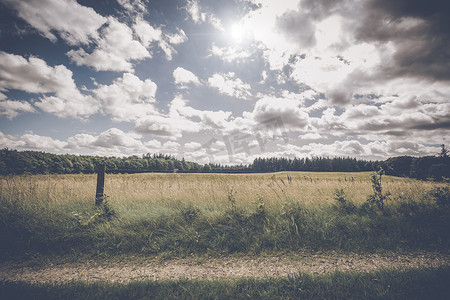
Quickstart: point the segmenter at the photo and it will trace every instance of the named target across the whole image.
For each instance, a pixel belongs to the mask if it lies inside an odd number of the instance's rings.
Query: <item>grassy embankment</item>
[[[294,251],[299,249],[357,251],[426,249],[447,251],[450,244],[448,230],[450,223],[448,192],[436,195],[436,189],[445,185],[383,175],[382,191],[391,193],[382,211],[375,205],[369,205],[366,200],[373,191],[368,173],[321,173],[283,172],[274,174],[156,174],[106,175],[105,192],[108,196],[108,204],[99,210],[94,207],[96,175],[55,175],[13,176],[0,178],[0,249],[3,259],[34,254],[76,256],[82,255],[106,256],[134,254],[176,256],[194,254],[221,255],[225,254]],[[336,189],[343,189],[343,193],[336,193]]]

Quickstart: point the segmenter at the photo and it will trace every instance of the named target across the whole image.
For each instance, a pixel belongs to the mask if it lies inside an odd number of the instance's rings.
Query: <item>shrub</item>
[[[105,195],[102,203],[98,206],[97,207],[95,214],[91,216],[86,220],[79,214],[75,212],[72,212],[73,216],[78,224],[82,227],[86,227],[95,223],[103,221],[110,220],[115,216],[116,216],[116,213],[112,206],[109,202],[108,198],[110,198],[106,195]]]
[[[372,205],[376,205],[380,211],[384,212],[384,207],[385,201],[389,199],[390,195],[390,193],[383,194],[381,181],[382,183],[382,175],[384,175],[384,171],[385,170],[381,169],[380,170],[370,176],[370,180],[372,184],[373,193],[367,196],[367,202]]]
[[[437,205],[442,208],[446,207],[446,208],[450,207],[450,189],[447,185],[446,187],[437,187],[430,191],[428,195],[435,199]]]
[[[347,199],[347,196],[342,188],[340,189],[336,189],[334,195],[333,199],[337,201],[337,207],[341,212],[346,213],[351,213],[355,212],[356,208],[356,207],[351,201]]]

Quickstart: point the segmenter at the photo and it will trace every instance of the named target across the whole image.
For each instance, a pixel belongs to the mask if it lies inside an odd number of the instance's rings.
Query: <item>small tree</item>
[[[382,175],[384,175],[384,171],[381,167],[378,172],[374,173],[370,176],[370,179],[372,184],[373,194],[368,195],[367,200],[367,202],[371,204],[375,204],[381,211],[384,211],[384,202],[389,199],[390,193],[383,194],[382,189]]]
[[[448,158],[449,156],[448,154],[449,152],[447,148],[443,143],[441,146],[441,152],[439,153],[439,157],[444,158]]]

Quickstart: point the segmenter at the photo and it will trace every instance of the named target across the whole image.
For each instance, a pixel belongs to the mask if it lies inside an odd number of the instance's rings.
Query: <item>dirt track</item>
[[[391,253],[386,255],[374,254],[365,255],[351,254],[321,254],[317,255],[305,254],[299,254],[277,257],[257,257],[247,256],[243,257],[209,258],[194,258],[163,260],[156,258],[134,262],[129,262],[108,260],[100,262],[90,261],[80,263],[48,264],[44,267],[30,267],[23,263],[8,262],[0,264],[0,281],[22,281],[34,283],[55,283],[68,282],[73,280],[90,282],[97,281],[126,282],[134,280],[143,280],[147,279],[156,280],[178,279],[182,278],[191,279],[212,279],[225,278],[229,279],[247,277],[259,278],[270,277],[281,277],[302,272],[319,274],[338,270],[343,271],[358,271],[363,272],[383,268],[391,268],[400,269],[409,268],[450,266],[450,254],[443,254],[422,252],[396,255]]]

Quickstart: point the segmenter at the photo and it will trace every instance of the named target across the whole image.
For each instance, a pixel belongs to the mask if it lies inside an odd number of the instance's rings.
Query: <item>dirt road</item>
[[[163,260],[159,258],[154,258],[124,261],[107,260],[70,263],[50,263],[34,267],[28,262],[5,262],[0,264],[0,281],[22,281],[34,283],[60,283],[74,280],[91,282],[96,281],[127,282],[134,280],[143,280],[147,279],[156,280],[178,279],[182,278],[191,279],[214,279],[225,278],[230,279],[248,277],[258,278],[273,277],[281,277],[303,272],[319,274],[336,271],[357,271],[364,272],[382,268],[401,269],[409,268],[450,266],[450,254],[444,254],[425,252],[397,254],[393,253],[360,255],[361,254],[311,254],[301,253],[279,256],[255,256],[212,258],[199,258],[195,257],[180,259]]]

